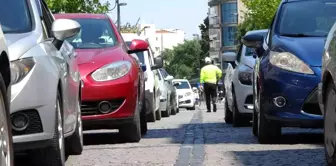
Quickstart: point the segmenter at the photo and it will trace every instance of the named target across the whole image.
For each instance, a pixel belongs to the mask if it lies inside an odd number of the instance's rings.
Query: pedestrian
[[[206,57],[205,60],[206,66],[204,66],[201,70],[200,79],[200,83],[204,83],[204,90],[206,102],[207,112],[211,112],[211,103],[212,101],[213,108],[213,112],[216,112],[217,110],[216,102],[217,94],[217,89],[218,81],[221,77],[222,76],[222,72],[221,69],[216,66],[217,65],[212,64],[210,57]]]

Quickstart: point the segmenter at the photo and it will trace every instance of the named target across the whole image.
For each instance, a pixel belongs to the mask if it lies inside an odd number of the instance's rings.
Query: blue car
[[[274,17],[271,25],[265,38],[263,36],[256,34],[245,35],[242,39],[242,43],[248,47],[256,48],[257,55],[257,59],[253,75],[253,84],[254,108],[253,115],[253,132],[261,144],[274,143],[281,135],[281,127],[319,128],[323,127],[323,117],[319,108],[317,97],[317,90],[318,84],[321,80],[321,70],[323,49],[326,37],[336,19],[336,1],[316,0],[283,0],[280,5]]]

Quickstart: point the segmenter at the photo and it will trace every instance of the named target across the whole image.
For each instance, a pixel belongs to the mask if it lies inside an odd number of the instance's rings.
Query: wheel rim
[[[328,156],[331,157],[334,155],[335,149],[335,139],[334,139],[336,134],[335,131],[335,122],[334,118],[336,117],[336,105],[334,102],[336,99],[336,95],[334,90],[332,90],[332,92],[328,95],[326,109],[324,124],[324,139],[326,151]]]
[[[60,108],[61,110],[59,99],[57,102],[57,106],[58,122],[58,126],[57,128],[59,137],[58,139],[58,143],[60,154],[61,160],[63,164],[65,160],[64,140],[63,129],[63,124],[62,119],[61,112]]]
[[[80,105],[81,107],[80,101],[78,101],[78,117],[77,119],[79,134],[81,146],[83,146],[83,133],[82,120],[81,115],[81,111],[80,107],[81,109]]]
[[[11,162],[11,154],[10,141],[8,130],[9,129],[7,121],[6,111],[3,97],[1,92],[0,97],[0,140],[1,158],[1,165],[8,166],[10,166]]]

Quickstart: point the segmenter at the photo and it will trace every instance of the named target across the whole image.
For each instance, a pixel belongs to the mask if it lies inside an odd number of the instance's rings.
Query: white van
[[[195,100],[194,93],[190,84],[188,80],[184,79],[174,79],[173,82],[174,86],[176,83],[180,84],[175,86],[176,88],[176,93],[178,94],[179,102],[179,108],[186,108],[189,110],[195,110]]]
[[[154,73],[153,71],[157,69],[161,68],[161,66],[157,66],[154,64],[154,60],[153,53],[151,48],[148,49],[150,50],[144,52],[136,53],[136,54],[139,59],[141,63],[146,65],[145,78],[146,76],[145,89],[146,107],[148,118],[147,116],[147,121],[152,122],[154,122],[161,119],[161,112],[159,111],[160,101],[160,97],[161,93],[159,87],[159,82],[157,77]],[[143,40],[148,41],[145,37],[141,36],[136,35],[138,34],[132,33],[122,33],[122,36],[125,42],[129,45],[132,40],[135,39],[139,39]]]

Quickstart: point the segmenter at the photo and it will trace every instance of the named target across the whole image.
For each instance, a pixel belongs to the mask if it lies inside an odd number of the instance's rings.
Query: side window
[[[237,53],[237,58],[236,60],[239,64],[240,62],[243,49],[243,44],[241,44]]]
[[[153,62],[152,58],[151,54],[152,55],[150,51],[148,50],[147,49],[148,59],[150,66],[153,66]]]
[[[47,34],[48,38],[52,38],[53,36],[51,30],[52,29],[53,17],[44,1],[42,0],[42,1],[40,0],[41,7],[42,11],[42,22],[44,25],[47,32]]]

